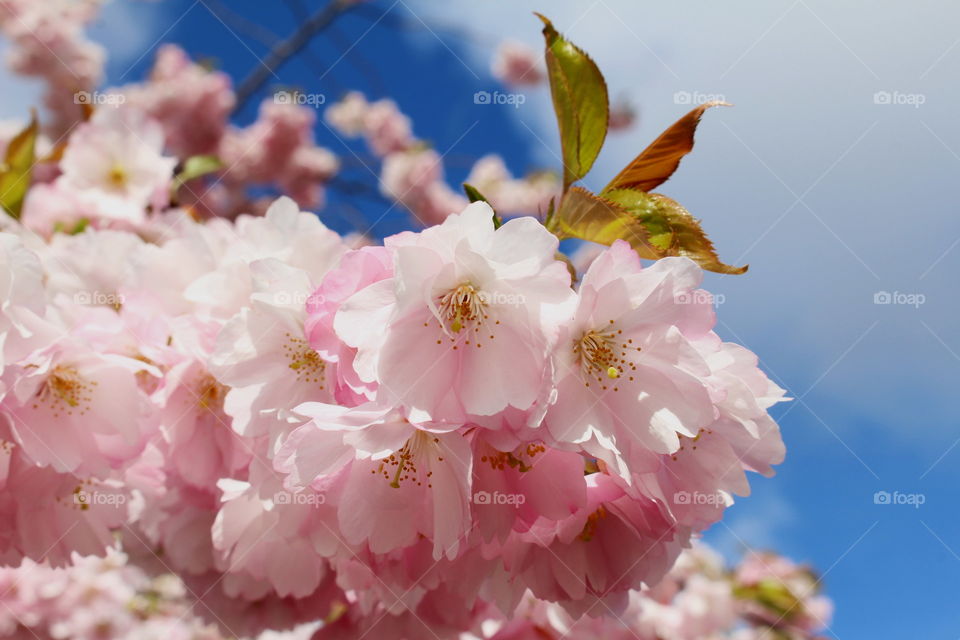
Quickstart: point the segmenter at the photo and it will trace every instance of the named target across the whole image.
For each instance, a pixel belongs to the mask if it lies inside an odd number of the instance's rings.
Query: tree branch
[[[278,43],[270,52],[266,59],[251,72],[239,85],[236,92],[236,110],[240,110],[262,87],[275,72],[292,57],[298,53],[309,43],[312,38],[333,23],[337,18],[355,5],[355,0],[333,0],[307,19],[295,32]]]

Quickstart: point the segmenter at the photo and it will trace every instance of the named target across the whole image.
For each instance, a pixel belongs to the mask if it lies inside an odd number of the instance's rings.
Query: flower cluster
[[[13,45],[9,53],[8,63],[15,72],[42,79],[45,87],[44,103],[54,117],[50,130],[59,137],[79,118],[83,109],[91,105],[94,90],[102,80],[106,53],[101,46],[87,39],[83,31],[85,26],[95,18],[103,0],[48,0],[41,2],[30,0],[6,0],[0,4],[0,31]]]
[[[381,625],[380,637],[416,635],[417,624],[452,633],[471,627],[483,601],[509,614],[526,594],[559,606],[571,616],[625,611],[635,590],[658,583],[697,532],[719,519],[734,494],[747,494],[746,469],[768,474],[784,453],[778,430],[766,411],[783,393],[757,369],[755,355],[713,334],[714,313],[694,262],[672,257],[645,267],[626,243],[618,242],[595,258],[575,289],[554,237],[535,218],[516,218],[497,228],[486,203],[475,203],[436,226],[387,238],[382,246],[354,249],[290,199],[280,199],[263,216],[202,223],[176,211],[147,215],[137,234],[113,228],[54,234],[46,243],[13,222],[3,236],[2,372],[0,377],[3,453],[0,507],[5,525],[0,553],[14,563],[23,557],[65,566],[73,553],[103,554],[119,531],[127,544],[157,555],[166,567],[223,598],[216,616],[250,632],[325,616],[344,607],[358,629]],[[271,608],[271,618],[249,620],[236,602]]]
[[[488,605],[477,617],[478,623],[460,635],[460,640],[518,640],[522,638],[588,640],[597,638],[651,640],[809,640],[830,621],[830,602],[818,595],[810,574],[775,554],[752,554],[732,571],[725,570],[715,553],[700,543],[681,554],[675,566],[658,586],[632,592],[629,605],[620,616],[571,618],[563,609],[527,594],[510,618]],[[48,640],[67,638],[74,640],[128,639],[183,640],[223,640],[234,635],[202,620],[196,611],[205,605],[180,577],[170,573],[149,573],[121,552],[111,549],[104,558],[76,556],[69,568],[53,568],[27,560],[18,568],[0,568],[0,630],[5,638]],[[351,613],[344,610],[323,622],[304,623],[286,632],[266,631],[257,635],[257,640],[306,640],[316,637],[352,637]],[[778,574],[781,567],[794,567],[789,573],[805,576],[805,582],[792,592]],[[763,595],[745,592],[763,580],[768,584]]]
[[[103,558],[77,556],[69,568],[53,568],[27,560],[18,568],[0,568],[0,631],[4,638],[46,640],[69,638],[73,640],[96,640],[106,638],[117,640],[221,640],[225,638],[214,625],[205,624],[192,614],[183,583],[171,574],[151,576],[129,561],[123,553],[112,550]]]
[[[482,624],[480,632],[466,637],[470,640],[519,640],[525,638],[592,640],[596,638],[634,640],[811,640],[819,637],[816,632],[828,626],[832,612],[830,601],[817,594],[816,582],[808,570],[798,567],[789,560],[771,553],[751,553],[732,571],[725,570],[719,556],[701,542],[680,555],[674,567],[658,585],[632,592],[626,609],[618,615],[574,618],[555,605],[526,596],[511,619],[493,616]],[[780,566],[792,567],[792,574],[805,576],[804,584],[787,586],[777,574]],[[754,580],[768,582],[768,594],[747,593],[753,582],[744,582],[743,571],[754,572]]]
[[[388,98],[369,103],[360,93],[351,92],[327,110],[325,116],[328,125],[341,135],[349,137],[363,137],[372,153],[383,160],[380,184],[382,194],[404,206],[423,225],[440,223],[452,211],[461,209],[468,203],[464,197],[450,188],[444,180],[443,157],[413,136],[410,120],[400,112],[396,104]],[[476,160],[466,181],[481,190],[498,212],[505,215],[535,214],[545,212],[551,199],[558,198],[560,185],[556,176],[548,172],[536,172],[522,179],[514,178],[498,155],[490,154]]]
[[[730,576],[691,545],[738,496],[748,495],[747,470],[770,476],[785,450],[769,410],[785,393],[759,370],[756,355],[717,336],[711,295],[700,288],[702,268],[688,257],[665,257],[647,265],[624,239],[569,260],[559,253],[558,228],[521,213],[551,212],[568,221],[589,194],[545,173],[515,180],[497,156],[480,158],[468,179],[491,201],[468,203],[442,180],[442,158],[419,141],[396,104],[351,93],[325,112],[331,130],[363,138],[382,164],[381,191],[423,221],[425,229],[396,234],[375,245],[341,236],[304,208],[319,207],[339,161],[314,141],[315,111],[296,100],[265,99],[252,125],[229,124],[236,100],[228,77],[194,63],[177,47],[164,46],[148,81],[109,90],[39,136],[35,124],[5,140],[8,163],[30,187],[17,202],[0,193],[0,298],[0,556],[7,608],[2,630],[39,637],[248,637],[314,623],[314,638],[506,638],[623,635],[682,639],[726,633],[738,618],[779,634],[808,637],[829,614],[808,571],[765,555]],[[95,87],[94,52],[83,44],[80,28],[98,4],[9,2],[0,29],[29,25],[14,51],[38,60],[17,67],[63,86],[42,49],[92,63],[80,87]],[[36,169],[17,166],[26,135],[36,140]],[[158,593],[157,576],[174,576],[175,592]]]

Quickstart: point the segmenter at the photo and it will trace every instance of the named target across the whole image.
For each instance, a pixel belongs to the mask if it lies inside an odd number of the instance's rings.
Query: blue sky
[[[539,26],[531,11],[545,11],[562,31],[596,58],[615,97],[626,96],[640,108],[639,126],[610,140],[586,184],[596,188],[687,109],[681,96],[717,94],[737,106],[708,113],[698,133],[697,148],[662,190],[699,216],[727,262],[752,265],[745,276],[707,275],[707,288],[724,295],[718,332],[757,351],[767,372],[798,400],[777,408],[789,456],[774,479],[755,478],[753,497],[739,501],[707,537],[731,555],[744,544],[773,547],[819,568],[838,609],[829,635],[839,638],[892,637],[957,638],[960,634],[960,609],[954,605],[960,574],[960,518],[957,513],[960,478],[960,417],[953,406],[960,381],[960,301],[954,279],[960,267],[960,207],[954,186],[960,169],[960,128],[956,123],[960,42],[955,28],[960,10],[943,2],[760,0],[733,4],[696,0],[673,4],[622,0],[496,0],[482,1],[376,0],[311,45],[311,51],[278,70],[272,82],[336,96],[349,88],[395,99],[414,120],[416,133],[446,155],[451,184],[462,180],[472,160],[487,152],[501,153],[514,173],[558,165],[556,135],[546,90],[530,90],[522,107],[474,105],[473,92],[498,88],[488,73],[490,54],[500,38],[511,37],[540,47]],[[247,34],[225,25],[200,0],[114,1],[93,33],[117,52],[108,69],[110,84],[130,83],[148,71],[157,39],[175,42],[240,78],[259,63],[267,48]],[[233,10],[264,29],[286,35],[297,23],[283,3],[233,2]],[[332,194],[325,221],[346,231],[352,205],[371,223],[387,209],[383,201]],[[344,157],[367,160],[362,145],[344,144],[318,125],[317,138]],[[874,504],[877,491],[923,495],[922,506]],[[28,86],[5,100],[0,116],[16,117],[35,94]],[[406,217],[393,210],[374,229],[381,235],[405,228]],[[346,176],[372,185],[372,176],[355,161]],[[880,292],[890,292],[892,304],[875,304]],[[237,116],[242,123],[255,117],[251,106]]]

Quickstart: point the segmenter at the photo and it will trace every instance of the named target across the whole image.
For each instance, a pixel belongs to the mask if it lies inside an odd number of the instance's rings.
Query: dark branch
[[[240,110],[262,87],[275,72],[292,57],[296,55],[307,46],[312,38],[333,23],[337,18],[355,5],[355,0],[334,0],[308,18],[293,34],[279,42],[270,52],[266,59],[251,72],[240,84],[236,92],[236,110]]]

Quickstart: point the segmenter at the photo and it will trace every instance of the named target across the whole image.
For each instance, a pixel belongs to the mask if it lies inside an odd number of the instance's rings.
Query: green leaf
[[[463,188],[466,195],[468,199],[471,203],[479,201],[487,202],[489,205],[489,202],[486,197],[482,195],[480,191],[468,183],[463,183]]]
[[[623,239],[629,242],[633,248],[643,255],[649,255],[653,250],[648,233],[643,225],[619,205],[594,194],[580,187],[572,187],[563,197],[560,204],[547,223],[547,228],[561,239],[577,238],[610,246],[616,239]]]
[[[175,195],[182,185],[192,180],[217,171],[223,167],[223,164],[218,157],[211,155],[195,155],[185,160],[182,169],[175,177],[171,189],[171,194]]]
[[[803,615],[803,602],[794,595],[781,581],[768,578],[751,585],[739,585],[734,587],[733,591],[735,598],[753,601],[770,610],[780,617],[790,621],[793,617]]]
[[[470,203],[481,201],[490,204],[486,197],[477,189],[468,183],[463,183],[463,189]],[[494,209],[493,214],[493,224],[495,229],[497,229],[504,224]],[[490,209],[493,209],[492,204]]]
[[[60,221],[54,223],[53,227],[53,231],[57,233],[61,233],[69,235],[76,235],[81,233],[87,229],[90,222],[88,218],[81,218],[75,222],[72,226],[69,227],[64,223]]]
[[[35,112],[31,117],[30,124],[9,142],[3,164],[0,168],[0,206],[15,219],[19,219],[23,203],[31,183],[33,167],[35,163],[35,146],[38,133],[38,124]]]
[[[603,193],[604,198],[620,206],[645,227],[654,255],[645,255],[641,252],[641,257],[656,258],[671,256],[686,256],[698,263],[704,269],[715,272],[730,274],[741,274],[747,271],[748,266],[736,267],[721,262],[713,245],[703,230],[699,221],[677,202],[661,194],[649,193],[631,189],[618,189]]]
[[[546,61],[552,97],[559,127],[564,168],[564,192],[574,182],[584,177],[590,170],[603,145],[607,132],[609,113],[609,100],[605,81],[599,69],[589,56],[558,33],[548,18],[540,14],[536,14],[544,23],[543,33],[546,41]]]
[[[608,245],[619,239],[627,241],[642,258],[657,259],[670,256],[685,256],[695,260],[703,269],[721,273],[738,274],[746,272],[747,267],[733,267],[720,261],[713,246],[694,217],[675,201],[662,195],[626,189],[614,190],[598,196],[576,186],[567,192],[547,227],[560,238],[576,238]]]
[[[619,189],[633,189],[649,192],[667,180],[677,169],[681,159],[693,149],[695,131],[704,112],[713,106],[731,106],[726,102],[715,101],[705,103],[690,111],[665,131],[645,149],[606,186],[601,193]]]

